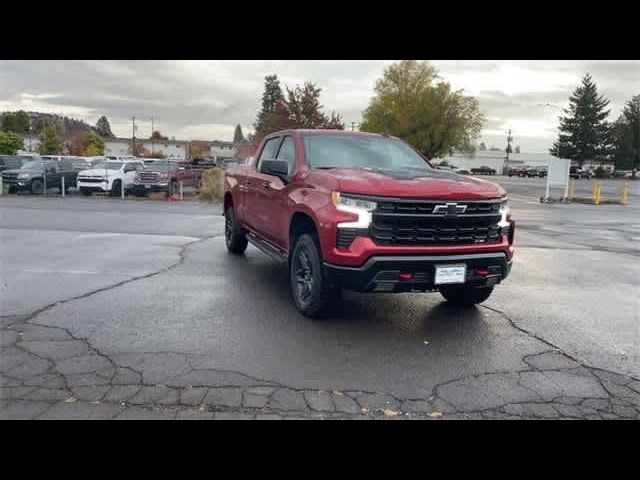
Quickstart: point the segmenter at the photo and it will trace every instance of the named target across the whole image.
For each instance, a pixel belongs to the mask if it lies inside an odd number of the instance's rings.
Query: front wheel
[[[44,185],[43,181],[39,179],[36,179],[32,181],[31,186],[31,193],[35,195],[40,195],[44,193]]]
[[[89,188],[83,187],[82,188],[81,186],[80,191],[83,196],[91,196],[92,192]]]
[[[476,304],[484,302],[489,298],[493,291],[493,287],[481,287],[459,286],[449,286],[447,287],[442,287],[440,290],[441,295],[447,300],[449,304],[459,307],[470,307]]]
[[[227,208],[225,215],[225,238],[226,246],[229,252],[235,255],[239,255],[243,254],[247,247],[248,241],[245,233],[240,231],[236,223],[233,207],[232,205]]]
[[[290,279],[292,292],[297,309],[305,316],[312,318],[317,318],[325,314],[332,295],[332,290],[324,274],[321,252],[316,237],[305,233],[299,239],[295,245],[290,262]]]
[[[110,191],[110,196],[115,197],[121,196],[122,182],[119,180],[115,180],[112,185],[112,187]]]

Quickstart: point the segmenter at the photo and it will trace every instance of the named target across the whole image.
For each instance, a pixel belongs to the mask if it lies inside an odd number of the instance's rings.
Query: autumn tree
[[[62,143],[57,133],[56,126],[54,125],[48,125],[40,132],[39,139],[40,142],[39,147],[39,153],[43,155],[51,155],[60,154],[62,147]]]
[[[475,142],[479,136],[485,117],[480,111],[477,100],[464,94],[463,90],[453,90],[450,85],[439,77],[437,69],[426,61],[404,60],[395,63],[386,68],[381,78],[376,81],[375,94],[364,113],[360,131],[385,132],[403,139],[409,142],[429,159],[445,156],[454,149],[469,153],[475,152]]]
[[[17,151],[23,148],[23,141],[21,137],[14,133],[10,132],[0,131],[0,154],[5,155],[15,155]]]
[[[148,157],[152,153],[147,149],[146,149],[141,141],[136,140],[133,144],[129,144],[128,150],[128,154],[133,156],[142,158],[143,157]]]
[[[95,128],[97,133],[103,138],[111,139],[116,137],[111,130],[110,124],[106,116],[101,116],[98,120]]]
[[[268,76],[265,80],[265,91],[263,95],[263,107],[259,113],[255,124],[256,130],[254,139],[259,140],[269,134],[280,130],[297,128],[314,129],[344,129],[344,123],[340,115],[333,112],[329,115],[321,111],[323,107],[320,102],[320,94],[322,89],[311,82],[306,82],[293,88],[286,88],[286,98],[282,93],[281,88],[276,76]]]
[[[151,136],[150,139],[157,140],[168,140],[168,136],[166,136],[162,135],[160,131],[156,130],[154,131],[153,131]]]

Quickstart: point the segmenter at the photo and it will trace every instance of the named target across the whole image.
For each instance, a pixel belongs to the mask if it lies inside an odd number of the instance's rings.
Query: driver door
[[[126,163],[123,170],[124,175],[123,182],[123,187],[127,188],[131,187],[135,179],[135,176],[138,170],[135,163]]]

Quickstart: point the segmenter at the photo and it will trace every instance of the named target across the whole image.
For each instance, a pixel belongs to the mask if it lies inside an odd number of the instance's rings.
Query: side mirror
[[[260,171],[263,173],[276,176],[283,180],[287,181],[288,171],[288,164],[285,160],[269,159],[264,159],[261,164]]]

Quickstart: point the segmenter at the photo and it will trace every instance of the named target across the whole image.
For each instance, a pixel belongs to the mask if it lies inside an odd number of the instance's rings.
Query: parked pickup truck
[[[23,162],[20,168],[6,170],[2,172],[2,177],[4,185],[9,185],[9,192],[12,193],[19,191],[29,191],[34,194],[41,194],[46,190],[53,188],[62,189],[62,180],[64,177],[64,185],[65,191],[72,187],[76,187],[76,180],[79,170],[75,168],[71,162],[64,160],[60,161],[50,160],[44,160],[38,156],[34,156]]]
[[[494,175],[496,174],[496,170],[491,168],[487,166],[480,166],[482,167],[471,168],[471,174],[474,175]]]
[[[144,168],[144,164],[142,160],[133,160],[120,161],[108,160],[101,162],[97,162],[91,169],[79,171],[77,183],[80,191],[83,195],[88,196],[95,192],[102,192],[107,193],[112,196],[120,196],[123,188],[127,189],[132,186],[136,173],[140,171]]]
[[[421,154],[399,139],[379,134],[325,130],[288,130],[269,135],[262,141],[255,160],[248,164],[230,167],[225,173],[224,188],[225,239],[228,252],[243,254],[249,242],[268,255],[287,264],[295,305],[302,314],[311,317],[321,316],[333,298],[339,298],[342,289],[378,293],[439,291],[451,304],[470,307],[489,298],[495,286],[508,276],[512,264],[515,225],[508,208],[506,193],[502,187],[483,180],[434,169]]]
[[[206,169],[201,166],[193,165],[187,162],[155,161],[145,165],[145,169],[137,173],[130,191],[137,196],[145,196],[150,192],[165,192],[171,195],[179,192],[179,182],[182,182],[183,186],[200,186],[202,174]]]

